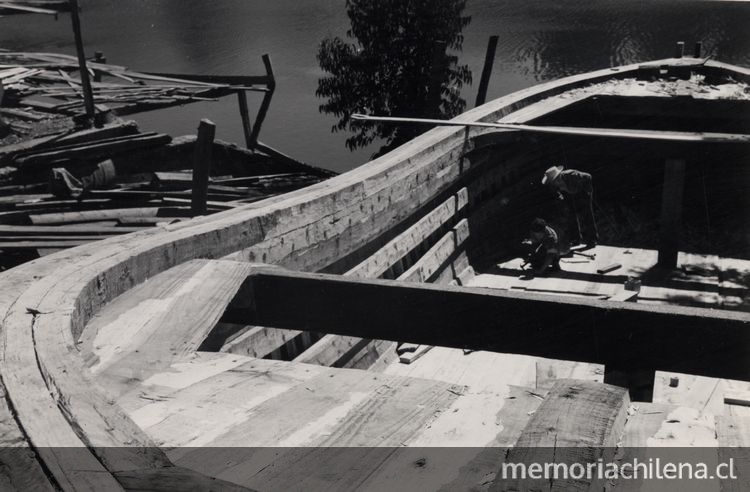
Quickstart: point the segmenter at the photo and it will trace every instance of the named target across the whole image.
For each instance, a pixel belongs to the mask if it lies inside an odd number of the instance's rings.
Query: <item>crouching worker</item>
[[[525,265],[529,264],[534,275],[542,276],[551,271],[556,271],[560,269],[559,263],[560,257],[559,243],[557,234],[543,219],[537,218],[532,222],[530,230],[529,239],[524,240],[523,244],[527,250],[526,260]]]

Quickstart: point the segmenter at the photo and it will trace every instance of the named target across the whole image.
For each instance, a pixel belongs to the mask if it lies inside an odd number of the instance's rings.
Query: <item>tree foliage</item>
[[[340,118],[331,131],[347,130],[355,133],[345,141],[350,150],[368,145],[377,139],[383,139],[385,144],[378,153],[383,153],[409,140],[426,128],[422,126],[364,122],[349,119],[352,113],[413,117],[450,118],[462,112],[467,104],[460,96],[462,85],[471,83],[471,72],[467,65],[458,65],[458,57],[449,53],[461,50],[463,41],[462,29],[470,23],[470,16],[461,16],[467,0],[346,0],[346,6],[351,25],[345,40],[338,37],[328,38],[321,42],[317,56],[321,68],[328,74],[319,80],[316,96],[328,99],[319,109]],[[440,78],[439,96],[430,86],[434,63]],[[435,51],[442,41],[448,49]]]

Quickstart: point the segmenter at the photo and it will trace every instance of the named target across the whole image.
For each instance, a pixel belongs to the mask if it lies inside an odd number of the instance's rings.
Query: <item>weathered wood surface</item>
[[[715,415],[750,415],[745,408],[734,405],[726,405],[725,396],[734,392],[750,392],[750,382],[727,379],[719,379],[675,372],[666,372],[656,371],[653,398],[654,403],[660,403],[699,409],[704,413]]]
[[[177,446],[168,453],[178,465],[260,490],[280,490],[301,482],[313,488],[323,480],[350,489],[363,480],[365,468],[389,477],[387,462],[399,446],[432,433],[449,431],[449,421],[435,429],[434,424],[445,415],[457,426],[451,433],[465,443],[484,443],[485,423],[472,418],[470,401],[457,406],[465,393],[463,386],[446,382],[278,361],[252,359],[235,355],[198,353],[198,358],[186,364],[176,364],[145,382],[139,396],[129,397],[132,418],[164,446]],[[506,400],[504,394],[489,393],[484,397],[499,410],[504,405],[508,420],[528,418],[529,405],[538,404],[538,399],[519,406],[522,398]],[[404,456],[396,457],[388,465],[404,464]],[[374,452],[373,443],[384,446],[385,454]],[[261,452],[260,446],[275,446],[272,452]],[[470,459],[482,451],[476,447],[466,459]],[[320,457],[324,449],[331,449],[331,456]],[[494,432],[504,432],[499,424],[493,424]],[[337,465],[333,467],[321,465],[321,459]],[[363,446],[360,453],[356,448],[340,446]],[[196,446],[211,446],[210,451]],[[450,473],[441,480],[453,478]]]
[[[616,447],[625,424],[629,399],[626,389],[609,385],[576,380],[560,380],[551,389],[522,432],[514,448],[509,451],[505,462],[529,465],[533,463],[563,463],[570,465],[577,463],[585,466],[600,459],[613,459],[615,455],[606,455]],[[521,490],[536,489],[553,491],[598,490],[604,486],[604,481],[560,477],[556,480],[511,479],[499,480],[490,487],[490,491]]]
[[[713,255],[703,255],[680,252],[676,258],[681,269],[667,272],[654,272],[659,253],[655,250],[598,245],[588,252],[597,255],[594,259],[575,256],[561,259],[561,271],[532,279],[521,269],[522,259],[518,258],[501,263],[489,273],[481,273],[470,281],[469,286],[543,293],[556,295],[596,297],[612,300],[623,292],[623,284],[629,277],[640,278],[642,285],[636,301],[640,304],[680,304],[689,306],[715,308],[721,307],[749,311],[741,296],[749,287],[741,280],[746,272],[750,272],[750,262],[744,260],[720,258]],[[598,268],[615,262],[620,263],[622,268],[605,275],[596,274]]]
[[[304,270],[317,270],[357,250],[426,203],[438,192],[447,189],[466,168],[458,159],[471,143],[463,129],[439,128],[431,131],[363,167],[307,189],[224,212],[208,218],[197,219],[130,236],[124,236],[50,255],[0,275],[0,314],[3,342],[0,346],[0,368],[8,397],[31,445],[38,449],[52,477],[66,489],[84,489],[94,479],[94,488],[116,490],[118,485],[108,471],[119,469],[84,448],[84,462],[71,463],[48,450],[99,441],[98,436],[108,433],[119,414],[115,406],[105,402],[100,389],[84,380],[87,369],[58,363],[78,356],[70,352],[88,320],[106,303],[155,274],[194,258],[223,256],[238,252],[241,258],[273,262]],[[565,78],[530,88],[488,103],[463,115],[467,119],[494,121],[534,101],[597,81],[633,75],[639,68],[634,65]],[[108,437],[110,447],[134,442],[123,424]],[[64,411],[59,404],[73,385],[76,404]],[[87,419],[85,426],[77,426],[78,420],[94,413],[108,417]],[[43,333],[47,339],[45,350],[36,342]],[[709,61],[706,69],[724,67]],[[92,470],[72,475],[71,470]]]
[[[458,251],[469,235],[469,224],[467,219],[463,219],[420,258],[412,267],[398,278],[408,282],[428,282],[438,273],[440,269],[451,256]]]
[[[132,385],[147,379],[160,370],[196,351],[214,327],[251,269],[249,264],[224,261],[195,260],[178,266],[154,277],[112,302],[88,323],[79,341],[79,347],[91,372],[110,394],[119,395],[129,391]]]
[[[219,330],[236,333],[242,331],[238,336],[227,342],[220,348],[221,352],[243,355],[247,355],[258,358],[263,358],[270,354],[303,332],[299,330],[289,330],[252,326],[225,326],[231,324],[225,323],[218,323],[216,327]]]
[[[356,278],[371,278],[380,277],[395,264],[430,238],[433,234],[450,221],[455,220],[456,216],[468,203],[468,194],[465,187],[457,192],[362,262],[344,274]],[[376,343],[381,353],[396,348],[394,343],[384,344],[379,341],[364,340],[360,338],[335,335],[324,336],[294,360],[298,362],[304,362],[337,367],[341,366],[367,368],[364,364],[374,362],[368,357],[357,357],[357,352],[368,353]],[[399,280],[406,280],[424,282],[441,268],[454,251],[462,244],[468,234],[468,224],[464,219],[457,228],[458,232],[453,231],[449,232],[418,260],[410,269],[399,276]],[[359,361],[351,365],[353,359]]]
[[[15,419],[13,413],[7,404],[5,390],[0,381],[0,464],[0,490],[36,490],[51,492],[56,490],[50,483],[38,461],[34,452],[30,447]]]
[[[726,464],[731,457],[734,463],[734,478],[729,478],[721,481],[721,491],[726,492],[738,492],[750,489],[750,416],[716,416],[716,432],[719,448],[719,461]]]
[[[396,262],[424,241],[459,212],[468,202],[468,194],[466,189],[462,188],[456,195],[452,196],[405,231],[392,240],[357,266],[345,273],[354,277],[375,278],[380,276]]]

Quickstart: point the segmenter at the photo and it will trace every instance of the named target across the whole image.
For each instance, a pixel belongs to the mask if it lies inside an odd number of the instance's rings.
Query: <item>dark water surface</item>
[[[344,146],[345,135],[329,132],[336,119],[318,112],[320,101],[314,94],[321,73],[315,56],[318,44],[324,37],[344,34],[349,25],[342,0],[81,0],[84,38],[89,56],[97,49],[104,52],[109,62],[145,71],[232,74],[263,74],[261,54],[270,53],[277,79],[277,88],[260,140],[302,160],[338,171],[348,170],[365,162],[377,147],[350,152]],[[488,98],[497,97],[549,79],[610,66],[673,56],[675,41],[685,41],[689,53],[695,41],[703,41],[705,53],[727,63],[750,66],[750,2],[709,0],[468,0],[466,11],[473,19],[464,32],[465,40],[460,62],[469,64],[476,82],[463,93],[469,107],[473,106],[488,36],[496,34],[500,37]],[[212,103],[198,103],[178,108],[136,115],[143,128],[165,131],[174,135],[194,133],[200,118],[207,117],[216,122],[218,138],[243,143],[242,130],[235,97]],[[69,16],[63,14],[57,22],[48,16],[19,15],[0,18],[0,47],[14,50],[51,51],[74,54]],[[256,110],[261,96],[250,92],[251,112]]]

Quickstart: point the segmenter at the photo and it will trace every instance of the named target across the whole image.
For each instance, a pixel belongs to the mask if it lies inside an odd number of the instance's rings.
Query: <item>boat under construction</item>
[[[482,104],[360,167],[288,193],[46,254],[0,273],[0,437],[3,447],[0,488],[27,490],[467,490],[525,490],[532,486],[499,473],[504,462],[532,463],[547,459],[588,464],[603,460],[626,460],[664,446],[724,450],[750,443],[750,69],[703,58],[679,57],[605,69],[546,82]],[[559,165],[593,175],[593,205],[600,238],[584,250],[574,247],[547,275],[530,275],[519,246],[536,217],[559,229],[565,220],[559,202],[542,181],[546,169]],[[538,490],[604,490],[602,480],[569,478],[540,482]],[[750,483],[746,453],[736,481],[712,480],[713,488],[727,490]],[[606,484],[616,490],[637,490],[638,483],[615,479]],[[423,124],[403,118],[393,124]]]

